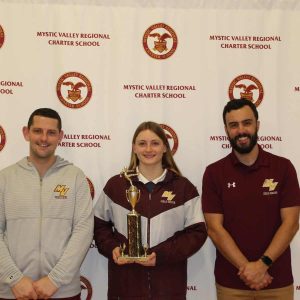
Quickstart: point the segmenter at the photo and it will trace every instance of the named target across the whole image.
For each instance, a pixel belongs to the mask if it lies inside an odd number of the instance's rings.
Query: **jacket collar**
[[[169,169],[165,169],[166,173],[164,179],[160,181],[156,182],[159,183],[165,183],[169,182],[174,178],[178,176],[177,174]],[[132,181],[136,183],[139,182],[144,183],[143,181],[139,180],[138,176],[134,176],[133,178],[132,176]]]

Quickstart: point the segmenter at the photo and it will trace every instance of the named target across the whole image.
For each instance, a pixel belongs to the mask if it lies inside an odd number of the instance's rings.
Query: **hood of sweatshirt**
[[[49,168],[44,176],[50,174],[56,170],[66,166],[69,165],[74,165],[68,161],[57,155],[56,156],[56,160],[54,164]],[[27,170],[36,171],[37,173],[37,170],[34,164],[28,160],[28,157],[24,157],[24,158],[17,162],[17,166],[18,165],[22,168],[26,169]]]

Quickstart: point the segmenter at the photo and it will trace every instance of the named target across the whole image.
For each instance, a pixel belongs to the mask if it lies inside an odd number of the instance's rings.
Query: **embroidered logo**
[[[69,190],[69,188],[65,185],[57,185],[54,190],[54,192],[58,193],[58,195],[54,197],[57,199],[67,199],[67,195],[66,195]]]
[[[176,194],[172,194],[174,193],[171,191],[164,191],[164,193],[162,195],[163,198],[167,198],[166,199],[162,199],[161,202],[162,203],[175,204],[175,201],[171,201],[175,198]]]
[[[267,192],[262,193],[265,195],[273,194],[277,194],[277,190],[276,192],[275,190],[278,184],[278,182],[274,182],[274,179],[265,179],[263,184],[262,187],[267,188],[270,190]]]
[[[236,183],[234,182],[230,183],[229,181],[227,184],[228,189],[232,188],[230,187],[235,188],[236,187]]]
[[[173,199],[176,195],[172,193],[174,192],[170,191],[165,191],[162,196],[162,197],[166,197],[168,201],[174,200]]]

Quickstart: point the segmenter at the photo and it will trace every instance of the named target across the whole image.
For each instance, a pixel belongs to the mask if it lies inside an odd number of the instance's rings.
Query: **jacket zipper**
[[[149,249],[150,247],[150,214],[151,206],[152,192],[149,193],[148,210],[148,218],[147,235],[147,242]],[[148,284],[149,294],[148,299],[151,299],[151,277],[149,269],[148,268],[147,274],[148,280]]]
[[[151,193],[149,193],[148,200],[149,200],[148,203],[148,216],[147,220],[148,218],[147,223],[147,242],[149,249],[150,247],[150,218],[151,202]]]

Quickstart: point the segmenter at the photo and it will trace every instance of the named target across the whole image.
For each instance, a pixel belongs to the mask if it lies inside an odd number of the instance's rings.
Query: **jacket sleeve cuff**
[[[15,271],[17,272],[14,272],[8,275],[7,279],[4,281],[11,287],[12,287],[20,281],[24,276],[20,271]]]
[[[61,285],[58,280],[53,277],[53,274],[49,273],[48,276],[48,277],[53,284],[58,288],[62,287],[61,286]]]

